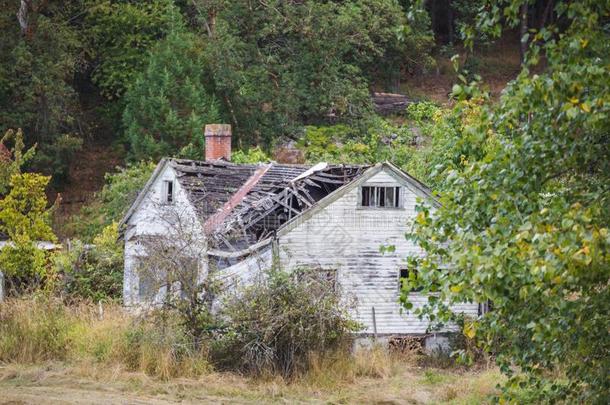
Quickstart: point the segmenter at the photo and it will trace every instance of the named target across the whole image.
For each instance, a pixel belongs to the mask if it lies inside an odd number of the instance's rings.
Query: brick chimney
[[[209,124],[205,126],[205,160],[217,160],[223,158],[230,161],[231,157],[231,124]]]

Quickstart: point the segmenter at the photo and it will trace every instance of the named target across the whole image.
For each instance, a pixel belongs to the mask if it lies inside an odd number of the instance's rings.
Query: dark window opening
[[[418,275],[416,270],[410,270],[406,268],[399,269],[399,290],[403,291],[403,287],[405,287],[410,280],[412,282],[416,280]],[[422,290],[422,287],[418,287],[416,288],[412,288],[408,291],[413,292],[418,292]]]
[[[173,195],[174,190],[173,189],[173,181],[165,181],[165,203],[171,204],[174,200]]]
[[[308,282],[324,288],[322,289],[332,291],[337,291],[337,270],[325,268],[316,267],[314,268],[307,268],[299,269],[296,273],[298,280],[302,282]]]
[[[155,296],[157,292],[154,286],[154,281],[150,274],[141,273],[138,277],[139,278],[138,293],[140,300],[152,300]]]
[[[394,187],[372,186],[363,186],[361,189],[361,205],[364,207],[391,208],[400,208],[400,187],[392,186]]]

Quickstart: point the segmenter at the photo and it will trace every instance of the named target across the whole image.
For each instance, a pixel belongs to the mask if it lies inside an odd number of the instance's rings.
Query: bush
[[[246,287],[227,300],[224,311],[228,324],[219,337],[212,345],[212,359],[221,368],[235,369],[256,374],[279,374],[285,377],[291,377],[307,368],[309,355],[313,352],[318,353],[327,353],[337,349],[348,335],[360,327],[349,319],[344,304],[339,302],[339,297],[328,280],[317,277],[319,272],[303,270],[295,274],[289,274],[279,270],[272,270],[262,275],[252,284]]]
[[[87,246],[79,240],[74,240],[67,249],[57,254],[53,257],[56,272],[63,277],[62,290],[72,299],[90,299],[94,301],[119,300],[122,293],[123,269],[123,245],[118,242],[118,224],[115,222],[104,229],[101,234],[95,237],[93,241],[93,246]]]
[[[296,146],[304,152],[307,161],[323,161],[339,163],[365,163],[374,164],[381,161],[390,160],[399,165],[405,162],[400,156],[408,156],[412,153],[402,153],[405,147],[411,149],[412,133],[408,127],[398,127],[381,118],[375,118],[369,120],[358,128],[354,128],[343,125],[323,126],[318,127],[312,126],[306,127],[304,136],[300,139]]]
[[[231,160],[235,163],[251,163],[268,162],[271,158],[259,147],[255,147],[244,151],[239,150],[232,154]]]
[[[34,173],[24,173],[22,174],[13,174],[9,183],[10,191],[0,202],[0,233],[8,236],[10,243],[0,249],[0,261],[11,291],[19,293],[33,285],[41,285],[49,279],[47,272],[49,253],[37,247],[37,241],[55,241],[56,238],[49,224],[50,211],[47,207],[48,203],[45,193],[45,189],[50,178]]]

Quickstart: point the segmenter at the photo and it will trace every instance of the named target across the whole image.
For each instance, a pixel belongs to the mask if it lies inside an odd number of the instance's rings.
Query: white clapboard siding
[[[280,259],[282,266],[289,269],[301,266],[315,266],[337,269],[339,285],[343,295],[356,301],[352,311],[355,318],[365,326],[364,333],[373,333],[373,308],[375,309],[376,331],[380,334],[414,334],[427,332],[429,324],[426,320],[421,320],[411,312],[404,310],[399,303],[399,269],[405,266],[407,256],[424,254],[419,248],[405,238],[410,221],[415,215],[416,195],[412,186],[386,169],[371,177],[364,185],[401,186],[403,209],[377,209],[358,207],[360,187],[354,188],[280,237]],[[477,316],[478,304],[462,304],[454,308],[473,316]],[[415,307],[421,306],[427,301],[427,297],[417,294],[410,294]],[[391,253],[380,253],[381,245],[394,245],[397,249]]]
[[[139,276],[136,271],[140,258],[146,254],[140,243],[139,238],[146,235],[168,235],[171,231],[172,226],[168,223],[168,213],[177,216],[183,224],[182,228],[194,235],[201,232],[202,227],[192,206],[188,199],[186,192],[177,180],[175,170],[169,165],[165,165],[157,177],[147,190],[142,200],[128,220],[124,237],[125,242],[124,261],[123,296],[124,305],[133,306],[142,303],[139,294]],[[173,190],[174,200],[172,204],[163,204],[164,181],[173,181]],[[207,263],[201,263],[203,273],[207,272]]]

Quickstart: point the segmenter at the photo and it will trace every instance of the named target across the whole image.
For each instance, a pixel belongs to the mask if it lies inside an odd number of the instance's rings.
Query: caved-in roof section
[[[204,226],[204,230],[210,237],[211,246],[223,249],[236,249],[244,247],[268,237],[286,222],[306,211],[317,202],[342,186],[356,179],[370,166],[364,165],[333,165],[322,163],[314,166],[304,165],[292,165],[272,163],[266,164],[237,164],[225,161],[197,161],[182,159],[170,159],[169,163],[175,171],[179,182]]]
[[[322,163],[312,167],[299,165],[290,165],[272,164],[248,191],[240,199],[239,203],[230,207],[231,212],[223,216],[222,222],[216,223],[209,234],[217,247],[231,249],[246,246],[271,236],[279,227],[288,221],[306,211],[320,200],[344,185],[358,178],[370,166],[360,165],[329,165]]]
[[[251,164],[235,164],[223,161],[198,161],[179,159],[171,159],[171,165],[175,170],[180,184],[186,192],[191,203],[194,207],[202,222],[217,212],[246,181],[253,175],[258,166]]]

